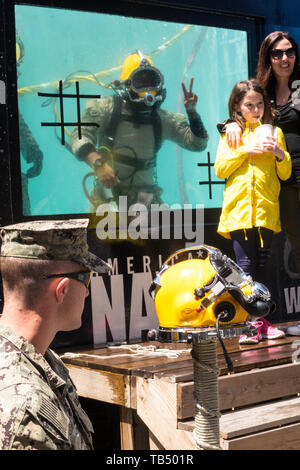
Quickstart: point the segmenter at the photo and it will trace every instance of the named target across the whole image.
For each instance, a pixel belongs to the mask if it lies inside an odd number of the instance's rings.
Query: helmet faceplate
[[[162,74],[158,69],[154,67],[153,63],[150,58],[145,56],[141,51],[137,50],[136,52],[127,57],[123,65],[122,73],[120,77],[120,83],[124,86],[127,91],[127,95],[129,100],[135,103],[139,103],[143,102],[146,106],[151,107],[156,103],[162,102],[164,98],[163,88],[164,78]]]

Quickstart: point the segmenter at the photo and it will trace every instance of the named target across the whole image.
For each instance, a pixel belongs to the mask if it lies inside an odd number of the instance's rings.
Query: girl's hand
[[[230,123],[226,124],[225,129],[226,127],[226,136],[229,147],[234,148],[238,148],[241,144],[241,139],[242,131],[238,124],[235,122]]]
[[[282,161],[284,157],[284,152],[282,148],[274,137],[267,136],[263,143],[264,152],[265,150],[274,154],[278,161]]]

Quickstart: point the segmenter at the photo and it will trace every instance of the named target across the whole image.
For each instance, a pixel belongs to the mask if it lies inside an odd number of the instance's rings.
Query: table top
[[[116,346],[86,348],[82,347],[75,350],[57,351],[66,365],[68,364],[100,371],[107,371],[125,375],[137,376],[147,378],[162,378],[173,382],[193,380],[193,360],[190,353],[192,345],[183,343],[159,343],[154,341],[131,344],[123,344]],[[293,342],[299,338],[291,335],[277,340],[264,340],[255,345],[239,345],[237,337],[223,339],[224,343],[233,363],[235,373],[253,369],[291,363],[294,350]],[[217,346],[217,360],[221,376],[229,373],[219,340]]]

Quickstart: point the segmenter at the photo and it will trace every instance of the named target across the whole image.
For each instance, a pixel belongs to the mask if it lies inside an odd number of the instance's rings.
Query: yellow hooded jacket
[[[273,134],[284,151],[285,157],[281,162],[276,161],[275,156],[270,152],[249,156],[244,146],[256,137],[253,131],[258,124],[251,124],[247,122],[242,137],[242,145],[237,149],[230,148],[227,143],[226,135],[221,135],[214,167],[217,176],[221,179],[226,179],[223,200],[222,210],[218,227],[218,233],[224,237],[230,239],[230,231],[259,227],[265,227],[276,233],[281,231],[279,204],[280,182],[278,177],[282,180],[287,180],[291,174],[291,159],[286,147],[284,136],[280,128],[274,127]]]

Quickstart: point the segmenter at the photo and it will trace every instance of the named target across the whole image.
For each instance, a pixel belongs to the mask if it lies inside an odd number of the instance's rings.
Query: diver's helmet
[[[154,67],[152,60],[144,55],[141,51],[137,50],[132,54],[127,57],[123,65],[122,72],[120,78],[120,83],[125,93],[125,97],[134,103],[142,103],[147,107],[160,106],[164,100],[166,95],[166,91],[163,87],[164,81],[164,77],[158,69]]]
[[[237,336],[245,333],[251,335],[251,326],[249,322],[267,315],[275,309],[269,290],[262,284],[256,282],[249,276],[233,261],[216,248],[205,245],[201,245],[177,251],[168,258],[150,287],[150,292],[154,300],[160,328],[150,332],[150,337],[154,335],[155,339],[164,342],[190,342],[191,337],[196,333],[203,337],[215,334],[217,324],[223,336]],[[199,258],[186,259],[175,262],[175,258],[180,258],[195,250]]]

